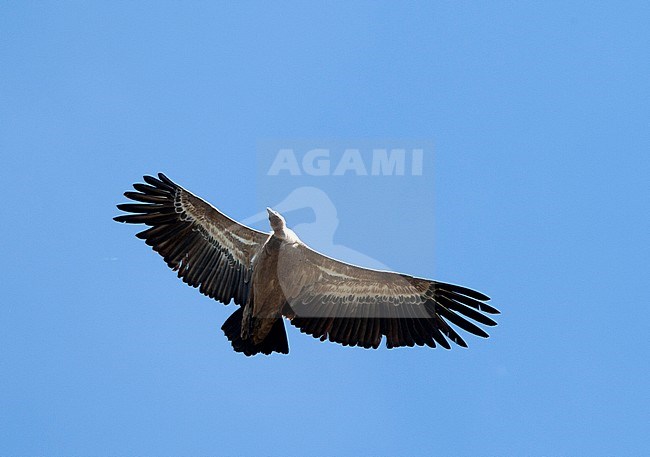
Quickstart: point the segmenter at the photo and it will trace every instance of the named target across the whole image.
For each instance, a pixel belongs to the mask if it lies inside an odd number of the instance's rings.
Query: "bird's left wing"
[[[144,176],[145,184],[137,183],[133,185],[137,192],[124,192],[126,197],[136,202],[118,205],[118,209],[132,214],[117,216],[114,221],[147,225],[151,227],[136,235],[160,254],[171,269],[178,272],[178,277],[192,287],[198,287],[201,293],[227,304],[232,300],[239,305],[245,304],[249,290],[252,257],[270,235],[242,225],[231,219],[206,202],[159,173],[158,177]]]
[[[327,257],[302,244],[292,246],[286,245],[281,249],[278,261],[278,277],[287,302],[284,312],[301,331],[323,341],[327,339],[345,345],[377,348],[385,335],[387,347],[423,345],[434,347],[438,344],[449,349],[448,339],[465,348],[467,344],[449,323],[480,337],[488,337],[487,333],[472,321],[489,326],[497,324],[485,314],[499,314],[498,310],[487,304],[489,298],[481,293],[461,286],[413,277],[397,273],[362,268]]]

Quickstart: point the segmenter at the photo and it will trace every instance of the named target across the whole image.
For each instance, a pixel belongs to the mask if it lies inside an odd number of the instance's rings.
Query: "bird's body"
[[[249,296],[244,308],[244,320],[242,328],[242,338],[252,338],[253,342],[258,344],[266,338],[275,320],[282,317],[281,311],[286,300],[279,281],[277,270],[280,247],[285,241],[272,234],[255,257],[252,264],[253,273],[252,282],[252,292]]]
[[[249,355],[274,352],[289,353],[283,318],[287,318],[304,333],[345,345],[377,348],[384,337],[388,347],[423,345],[450,348],[448,340],[467,346],[449,322],[475,335],[487,337],[487,333],[466,318],[489,326],[497,324],[483,313],[496,314],[497,310],[486,303],[489,298],[481,293],[459,286],[386,271],[366,269],[335,260],[310,249],[287,227],[284,217],[267,207],[272,232],[264,233],[239,224],[159,173],[158,178],[144,176],[146,184],[134,184],[135,192],[126,192],[124,196],[141,203],[117,205],[119,209],[132,213],[114,218],[119,222],[142,223],[151,227],[137,235],[159,253],[184,282],[199,288],[200,292],[226,304],[233,301],[241,307],[227,319],[222,328],[236,351]]]

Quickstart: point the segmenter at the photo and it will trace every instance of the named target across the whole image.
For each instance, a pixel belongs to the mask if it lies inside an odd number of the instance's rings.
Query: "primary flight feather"
[[[248,355],[289,352],[283,316],[304,333],[344,345],[377,348],[384,337],[388,348],[413,345],[450,348],[449,340],[466,348],[466,342],[449,323],[480,337],[489,336],[477,323],[492,327],[497,324],[488,315],[500,312],[486,303],[490,298],[479,292],[460,286],[397,273],[363,268],[332,259],[309,248],[286,225],[284,217],[267,207],[271,231],[266,233],[249,228],[231,219],[159,172],[158,177],[144,176],[145,183],[133,184],[135,191],[125,192],[126,197],[136,202],[117,205],[118,209],[130,213],[113,218],[119,222],[144,224],[150,227],[136,235],[162,256],[167,264],[186,283],[199,289],[201,293],[225,304],[232,302],[240,306],[225,322],[222,329],[236,351]]]

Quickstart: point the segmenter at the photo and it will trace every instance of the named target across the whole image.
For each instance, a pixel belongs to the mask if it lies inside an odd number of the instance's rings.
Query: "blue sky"
[[[0,333],[0,455],[424,455],[631,456],[648,454],[647,425],[650,421],[648,330],[650,123],[650,7],[645,3],[410,2],[406,5],[370,2],[193,3],[167,2],[9,2],[0,6],[0,178],[3,185]],[[467,285],[487,293],[502,313],[488,341],[468,336],[469,350],[412,349],[367,351],[321,343],[288,327],[291,355],[247,358],[233,352],[219,328],[234,309],[210,300],[178,281],[155,254],[133,236],[137,229],[112,222],[122,192],[146,173],[163,172],[239,220],[278,202],[295,183],[290,176],[272,178],[260,172],[267,144],[349,147],[359,144],[429,145],[422,176],[300,178],[296,183],[324,188],[338,211],[339,224],[330,244],[348,247],[403,272]],[[286,216],[290,226],[315,221],[307,209]]]

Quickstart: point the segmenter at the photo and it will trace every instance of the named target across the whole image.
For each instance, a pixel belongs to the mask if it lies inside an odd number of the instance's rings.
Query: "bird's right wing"
[[[391,272],[362,268],[327,257],[302,244],[281,248],[278,264],[279,277],[288,305],[283,311],[300,330],[322,340],[328,340],[345,345],[377,348],[385,335],[387,348],[420,345],[450,347],[447,339],[466,348],[466,343],[449,323],[477,336],[488,337],[487,333],[471,321],[490,326],[497,325],[487,314],[499,314],[498,310],[488,304],[489,297],[479,292],[460,286]]]
[[[132,214],[117,216],[114,221],[147,225],[151,227],[136,235],[160,254],[171,269],[178,272],[178,277],[192,287],[198,287],[201,293],[226,304],[232,300],[239,305],[246,304],[251,276],[251,264],[253,255],[264,243],[269,235],[242,225],[231,219],[203,200],[173,182],[160,172],[157,178],[144,175],[145,184],[135,183],[134,187],[137,192],[124,192],[126,197],[137,202],[118,205],[118,209]]]

